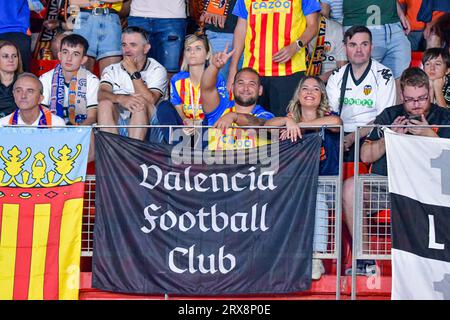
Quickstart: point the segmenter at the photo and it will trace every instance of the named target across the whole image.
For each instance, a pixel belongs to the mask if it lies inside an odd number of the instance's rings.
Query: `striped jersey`
[[[281,49],[289,45],[298,39],[302,35],[306,28],[306,15],[320,11],[320,4],[318,0],[237,0],[233,14],[247,21],[247,30],[245,40],[243,67],[250,67],[256,70],[262,76],[287,76],[297,72],[306,71],[305,58],[305,49],[303,48],[296,53],[291,59],[285,63],[276,63],[272,61],[273,55]]]
[[[265,145],[270,143],[270,140],[258,137],[257,131],[252,129],[229,128],[224,132],[223,130],[210,128],[208,131],[208,150],[226,150],[247,149]],[[208,126],[212,126],[223,116],[231,112],[236,112],[235,102],[221,98],[220,103],[215,110],[208,114],[205,114],[205,118],[202,125]],[[275,116],[259,105],[256,105],[250,114],[256,117],[268,120]],[[237,126],[237,124],[233,122],[232,126]]]
[[[182,71],[172,76],[170,83],[170,102],[175,106],[181,105],[183,112],[187,118],[197,120],[204,118],[200,93],[200,84],[196,86],[191,84],[189,71]],[[228,95],[225,81],[219,73],[216,85],[217,91],[221,98],[227,99]]]

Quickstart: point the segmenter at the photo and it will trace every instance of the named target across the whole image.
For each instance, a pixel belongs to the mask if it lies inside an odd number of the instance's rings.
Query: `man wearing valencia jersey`
[[[244,58],[243,67],[249,67],[257,71],[261,77],[261,83],[264,89],[262,95],[258,101],[262,106],[269,107],[276,116],[285,116],[285,109],[306,69],[305,60],[305,47],[317,33],[318,23],[318,15],[321,9],[319,1],[315,0],[238,0],[232,13],[239,17],[234,33],[233,46],[235,53],[230,64],[227,86],[229,90],[237,71],[237,67],[240,56],[244,51]]]
[[[211,63],[203,74],[200,87],[203,110],[205,116],[203,124],[209,126],[213,126],[218,129],[209,129],[208,134],[208,148],[215,150],[246,149],[262,145],[268,143],[257,138],[256,130],[236,129],[228,128],[233,125],[242,126],[259,126],[264,125],[265,121],[275,116],[256,103],[263,90],[258,73],[254,70],[250,68],[241,69],[235,76],[232,86],[232,90],[234,102],[220,95],[215,85],[220,69],[224,67],[234,51],[234,50],[227,54],[228,46],[227,44],[225,50],[214,55],[211,60]]]
[[[375,60],[371,58],[372,46],[371,32],[366,26],[354,26],[346,31],[344,35],[344,42],[347,56],[349,63],[341,68],[335,70],[329,78],[327,85],[327,93],[331,109],[335,112],[339,114],[342,119],[345,133],[344,142],[345,153],[344,154],[344,161],[353,163],[355,134],[357,126],[363,126],[372,123],[376,116],[380,114],[384,109],[395,104],[396,100],[396,96],[395,81],[391,70]],[[361,130],[360,135],[362,139],[370,130],[366,128]]]

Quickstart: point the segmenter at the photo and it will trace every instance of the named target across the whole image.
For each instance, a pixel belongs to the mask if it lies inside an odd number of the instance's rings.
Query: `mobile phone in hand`
[[[422,116],[420,115],[408,115],[408,120],[415,120],[420,121],[422,120]]]

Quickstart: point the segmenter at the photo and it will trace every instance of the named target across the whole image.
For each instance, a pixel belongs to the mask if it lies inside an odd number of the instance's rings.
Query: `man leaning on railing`
[[[399,133],[433,137],[437,137],[450,138],[450,128],[435,128],[431,125],[450,125],[450,110],[442,108],[435,104],[431,103],[431,89],[427,74],[419,68],[408,68],[403,73],[400,79],[400,82],[403,104],[398,105],[387,108],[379,115],[375,118],[374,125],[393,125],[392,130]],[[383,176],[387,176],[386,148],[383,132],[380,128],[373,128],[367,137],[361,148],[361,153],[360,157],[363,162],[371,164],[371,174]],[[343,187],[343,205],[345,221],[351,234],[352,232],[353,218],[353,198],[355,190],[354,179],[350,178],[345,181]],[[364,274],[367,267],[358,262],[358,267],[357,274]],[[400,125],[411,126],[409,127],[395,127]],[[381,194],[387,194],[385,189]]]

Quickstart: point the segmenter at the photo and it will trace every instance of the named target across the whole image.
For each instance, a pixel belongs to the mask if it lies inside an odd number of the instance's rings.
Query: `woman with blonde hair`
[[[201,102],[200,81],[204,71],[206,68],[212,55],[212,50],[209,41],[205,35],[201,35],[191,34],[186,37],[184,44],[184,48],[183,59],[180,72],[174,75],[171,80],[170,91],[170,102],[172,103],[181,119],[183,124],[188,125],[200,124],[204,117]],[[220,95],[226,96],[226,88],[224,79],[220,77],[216,84]],[[184,132],[192,132],[192,130],[187,130]]]
[[[17,107],[14,100],[13,93],[13,86],[18,74],[23,72],[22,62],[20,52],[18,48],[14,43],[7,41],[0,41],[0,118],[6,116],[15,111]]]
[[[342,121],[339,116],[332,114],[328,102],[325,85],[320,78],[313,76],[307,76],[301,80],[287,108],[288,115],[285,117],[277,117],[266,121],[265,126],[286,126],[286,131],[281,135],[281,139],[291,139],[291,141],[295,141],[302,136],[302,131],[311,131],[311,129],[302,129],[298,126],[331,126],[342,125]],[[328,233],[328,202],[333,200],[325,196],[332,193],[323,186],[319,186],[317,191],[316,210],[314,233],[314,252],[323,253],[327,253]],[[339,171],[339,141],[333,132],[338,132],[340,128],[329,128],[323,131],[323,141],[321,150],[319,175],[337,175]],[[313,259],[312,270],[312,280],[318,280],[325,271],[322,261],[319,259]]]
[[[170,101],[165,101],[161,102],[157,109],[157,112],[151,124],[168,125],[184,125],[187,127],[182,130],[188,135],[192,135],[194,131],[193,125],[200,125],[204,117],[201,100],[200,81],[212,55],[210,43],[205,35],[192,34],[185,37],[183,59],[180,72],[176,73],[170,80]],[[169,142],[169,130],[165,129],[156,130],[151,134],[150,140],[154,142]],[[228,98],[225,81],[223,77],[219,76],[216,85],[218,91],[221,98]]]

